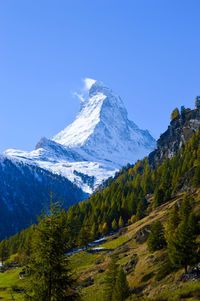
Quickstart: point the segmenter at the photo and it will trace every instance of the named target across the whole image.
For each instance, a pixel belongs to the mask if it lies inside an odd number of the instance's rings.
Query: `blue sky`
[[[170,118],[170,114],[174,107],[183,105],[193,107],[195,96],[200,94],[200,0],[186,0],[100,0],[0,0],[0,7],[0,151],[10,148],[29,150],[33,149],[41,136],[51,137],[72,122],[78,110],[79,100],[73,96],[73,92],[79,90],[82,86],[82,78],[89,77],[103,81],[122,97],[129,114],[129,118],[141,127],[149,129],[157,137],[167,128]]]

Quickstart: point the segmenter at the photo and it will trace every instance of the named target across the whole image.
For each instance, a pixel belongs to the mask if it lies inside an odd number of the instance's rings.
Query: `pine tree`
[[[172,227],[170,232],[167,237],[167,243],[168,254],[171,264],[175,267],[179,268],[184,267],[187,274],[187,269],[188,265],[194,264],[198,259],[197,247],[196,238],[196,224],[195,222],[196,218],[192,210],[193,198],[186,194],[183,199],[181,205],[179,212],[179,223],[177,227],[177,223],[174,228]]]
[[[97,238],[98,232],[96,223],[93,223],[90,234],[91,241],[93,241]]]
[[[116,264],[116,260],[114,256],[113,258],[112,256],[111,261],[108,266],[108,269],[106,273],[105,282],[105,286],[104,301],[111,301],[112,299],[113,291],[114,289],[117,276],[118,269],[118,265]]]
[[[156,187],[155,191],[154,192],[154,206],[157,207],[161,205],[163,202],[164,204],[165,194],[165,193],[161,185],[160,187]]]
[[[195,106],[197,109],[200,108],[200,97],[198,95],[195,100]]]
[[[194,201],[194,200],[190,195],[186,194],[185,195],[181,203],[180,212],[180,218],[182,221],[189,218],[189,216],[192,211],[192,205]]]
[[[129,286],[126,277],[126,275],[123,269],[121,267],[118,271],[115,284],[113,291],[112,297],[112,301],[123,301],[128,297],[129,293]]]
[[[187,273],[187,269],[188,265],[194,264],[197,260],[198,256],[197,255],[197,246],[194,235],[193,234],[191,230],[188,226],[188,221],[184,219],[179,225],[176,231],[175,232],[168,241],[168,254],[170,261],[172,265],[178,268],[184,267],[185,269],[185,273]]]
[[[168,219],[167,224],[165,235],[165,236],[168,241],[168,237],[170,239],[171,237],[174,233],[178,226],[180,221],[178,208],[176,204],[171,208]]]
[[[140,200],[137,207],[136,218],[135,217],[136,221],[137,221],[141,219],[145,216],[145,212],[146,206],[145,202],[142,198],[142,200]]]
[[[185,107],[183,106],[181,106],[181,115],[184,115],[186,111]]]
[[[195,188],[198,188],[200,185],[200,165],[197,165],[195,169],[195,172],[193,178],[193,184]]]
[[[89,240],[90,240],[90,234],[87,227],[85,226],[83,226],[80,230],[79,234],[78,235],[78,246],[81,247],[85,247],[87,248]]]
[[[154,252],[154,251],[162,249],[166,244],[165,238],[164,235],[164,228],[160,221],[157,221],[152,225],[150,234],[148,240],[147,239],[148,248],[150,252]]]
[[[3,265],[6,259],[7,260],[8,258],[8,249],[6,243],[6,242],[4,239],[2,242],[1,240],[0,247],[0,260],[2,264]]]
[[[35,228],[32,241],[31,259],[27,267],[28,283],[26,291],[26,297],[28,300],[43,301],[56,301],[73,300],[77,299],[77,295],[73,293],[72,288],[74,281],[71,275],[68,261],[65,255],[67,247],[64,233],[65,231],[63,213],[57,204],[52,204],[49,212],[45,214],[40,218],[39,223]]]

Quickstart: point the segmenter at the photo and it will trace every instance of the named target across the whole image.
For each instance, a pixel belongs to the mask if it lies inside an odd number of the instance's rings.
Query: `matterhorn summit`
[[[37,166],[59,175],[63,176],[82,189],[85,193],[92,193],[97,186],[105,179],[115,174],[115,172],[128,163],[134,163],[136,160],[141,159],[149,153],[155,148],[156,144],[154,139],[147,130],[142,130],[132,121],[128,120],[128,115],[121,98],[117,95],[109,88],[101,82],[89,78],[85,80],[85,87],[81,95],[79,95],[80,101],[80,108],[75,121],[60,132],[51,139],[43,137],[36,146],[36,149],[31,152],[27,152],[15,150],[8,150],[3,154],[12,161],[20,161],[29,166]]]

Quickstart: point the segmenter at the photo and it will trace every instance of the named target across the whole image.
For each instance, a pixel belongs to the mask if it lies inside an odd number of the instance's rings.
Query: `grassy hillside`
[[[138,234],[141,230],[150,226],[157,220],[161,220],[165,225],[169,210],[174,204],[180,201],[182,195],[180,194],[173,200],[163,205],[156,209],[147,217],[127,227],[122,235],[118,233],[109,238],[108,241],[101,245],[101,246],[111,250],[95,254],[91,254],[84,251],[71,257],[71,261],[74,268],[78,274],[82,284],[81,295],[85,301],[96,300],[103,301],[103,293],[105,274],[106,268],[111,256],[115,254],[117,257],[117,263],[124,267],[124,269],[129,268],[127,275],[132,294],[129,300],[189,300],[199,300],[200,296],[200,285],[199,281],[189,282],[185,282],[179,281],[180,277],[184,272],[183,270],[178,270],[171,272],[165,276],[160,270],[167,261],[167,254],[166,250],[155,251],[153,254],[149,253],[146,242],[142,242],[142,232]],[[194,193],[195,201],[195,210],[198,215],[200,214],[200,191]],[[84,285],[91,276],[95,283],[84,288]]]
[[[127,272],[127,277],[132,293],[128,300],[200,300],[200,281],[180,281],[180,276],[185,272],[181,269],[168,272],[165,264],[167,261],[167,253],[166,249],[160,250],[153,253],[149,253],[146,240],[149,227],[157,220],[163,221],[165,227],[169,210],[175,203],[179,203],[184,194],[178,194],[175,198],[152,211],[148,216],[120,230],[112,236],[108,236],[99,246],[106,249],[96,253],[91,253],[85,250],[72,255],[69,259],[73,269],[78,278],[78,289],[84,301],[104,301],[104,285],[106,270],[111,257],[114,253],[118,262]],[[18,276],[20,268],[16,269],[12,269],[0,274],[0,297],[3,300],[22,300],[23,295],[18,288],[23,287],[25,280],[20,280]],[[194,208],[197,215],[200,216],[200,189],[192,193],[195,200]],[[152,202],[151,197],[148,202]],[[164,272],[162,271],[164,266]]]

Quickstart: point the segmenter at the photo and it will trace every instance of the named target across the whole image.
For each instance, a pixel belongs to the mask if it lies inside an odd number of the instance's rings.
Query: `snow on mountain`
[[[156,144],[154,139],[147,130],[142,130],[133,122],[128,119],[127,112],[120,97],[118,96],[101,82],[90,79],[85,79],[85,96],[81,95],[80,109],[74,122],[68,126],[51,139],[43,138],[36,144],[36,149],[30,152],[15,150],[8,150],[3,154],[12,160],[22,161],[29,166],[37,166],[63,176],[67,178],[81,188],[85,192],[90,193],[105,179],[114,175],[117,170],[128,163],[134,163],[135,161],[144,157],[155,148]]]

